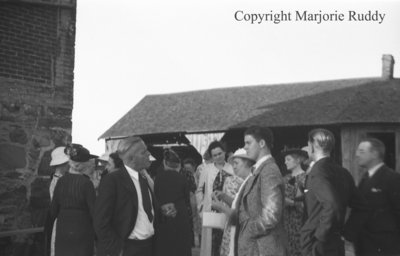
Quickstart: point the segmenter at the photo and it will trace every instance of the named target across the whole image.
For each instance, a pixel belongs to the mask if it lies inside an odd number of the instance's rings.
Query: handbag
[[[223,229],[225,228],[227,219],[225,214],[224,213],[210,212],[203,212],[203,224],[202,222],[203,227],[213,228],[225,230]]]

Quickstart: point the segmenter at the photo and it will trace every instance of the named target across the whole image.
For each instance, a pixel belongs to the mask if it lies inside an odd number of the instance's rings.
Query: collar
[[[321,156],[320,158],[317,159],[319,160],[313,161],[315,162],[313,163],[318,162],[323,159],[325,159],[331,156],[329,155],[323,155],[325,156]]]
[[[139,173],[133,169],[125,165],[125,167],[127,171],[131,178],[135,178],[133,179],[137,180],[139,179]]]
[[[320,166],[320,165],[324,163],[332,161],[329,155],[325,155],[327,156],[324,156],[315,161],[313,161],[313,163],[311,167],[310,166],[308,171],[307,169],[307,174],[312,176],[320,172],[319,168],[316,169],[312,168],[316,165]],[[324,167],[323,169],[325,169]]]
[[[273,157],[271,156],[273,155],[269,154],[267,155],[266,155],[261,158],[256,162],[254,166],[254,170],[258,169],[261,165],[262,163],[271,158]]]
[[[83,173],[70,169],[69,172],[71,174],[78,174],[82,175]]]
[[[368,176],[371,178],[377,171],[380,167],[384,165],[384,163],[382,162],[378,164],[368,170]]]
[[[307,170],[306,169],[306,174],[308,174],[311,170],[313,166],[315,163],[315,161],[311,161],[309,164],[309,166]]]
[[[53,175],[53,177],[59,178],[63,176],[63,174],[58,170],[56,170]]]

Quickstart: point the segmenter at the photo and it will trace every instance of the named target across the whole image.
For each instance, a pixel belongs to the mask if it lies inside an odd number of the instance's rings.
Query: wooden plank
[[[359,128],[355,127],[347,126],[348,127],[343,127],[341,130],[341,141],[342,159],[342,163],[343,167],[347,169],[351,173],[354,178],[356,182],[358,181],[360,176],[359,173],[359,168],[356,163],[355,154],[358,144],[359,139],[361,134]]]
[[[17,230],[3,231],[0,232],[0,237],[7,237],[17,235],[27,234],[40,233],[44,231],[44,227],[34,227],[36,228],[21,229]]]
[[[202,233],[200,251],[200,256],[211,256],[212,250],[212,228],[210,228],[202,226]],[[212,201],[211,197],[212,191],[209,191],[209,185],[211,181],[210,179],[210,175],[206,175],[205,185],[205,189],[203,203],[203,212],[211,212],[211,207]],[[202,214],[201,213],[201,218],[203,218]]]

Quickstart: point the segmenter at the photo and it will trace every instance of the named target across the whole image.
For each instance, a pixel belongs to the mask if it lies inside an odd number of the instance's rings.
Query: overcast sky
[[[334,1],[328,3],[297,1],[240,1],[208,0],[204,1],[176,0],[163,1],[99,0],[77,0],[77,10],[73,126],[72,130],[73,142],[82,144],[95,154],[103,154],[105,141],[96,139],[125,114],[146,95],[235,86],[297,82],[381,76],[382,54],[392,54],[397,62],[395,66],[395,77],[400,77],[400,2],[393,1]],[[291,20],[282,21],[278,24],[264,20],[259,24],[253,24],[249,21],[236,21],[235,16],[239,19],[245,19],[244,14],[264,14],[291,13]],[[344,21],[308,21],[296,20],[296,12],[303,14],[305,10],[309,14],[343,14]],[[371,14],[377,21],[349,21],[352,10],[357,14]],[[385,15],[383,20],[379,20],[379,15]]]

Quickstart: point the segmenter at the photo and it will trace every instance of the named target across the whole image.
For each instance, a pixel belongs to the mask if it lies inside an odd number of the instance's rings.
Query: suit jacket
[[[137,191],[131,178],[124,166],[118,170],[108,174],[101,180],[95,205],[94,222],[94,226],[98,241],[97,256],[107,255],[117,256],[123,248],[125,241],[133,230],[135,226],[138,212],[138,198]],[[155,214],[154,225],[156,231],[157,214],[155,198],[152,192],[151,192],[154,211]],[[142,179],[141,175],[139,173],[139,179]],[[148,186],[149,190],[151,191],[150,187]]]
[[[370,179],[363,181],[359,184],[359,190],[364,196],[368,203],[370,210],[366,223],[363,225],[362,232],[355,244],[356,250],[359,255],[383,255],[387,254],[400,255],[400,175],[383,164]]]
[[[343,231],[347,207],[351,205],[355,194],[356,188],[351,174],[345,169],[334,162],[329,156],[321,159],[314,164],[308,175],[306,185],[305,191],[306,209],[308,217],[301,230],[301,243],[303,255],[344,255],[344,244],[341,238]]]
[[[232,216],[234,222],[236,222],[235,255],[244,256],[282,256],[286,255],[286,237],[283,226],[284,188],[283,178],[273,158],[270,158],[265,161],[254,171],[252,176],[248,179],[244,187],[238,197],[236,209]]]

